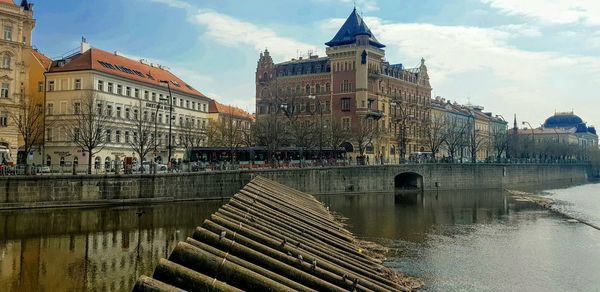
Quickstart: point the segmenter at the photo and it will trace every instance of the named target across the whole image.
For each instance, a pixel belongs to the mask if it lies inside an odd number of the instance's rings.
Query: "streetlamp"
[[[172,117],[173,109],[173,99],[169,81],[165,80],[160,80],[160,83],[166,83],[168,89],[169,95],[169,131],[168,136],[169,134],[168,140],[169,138],[168,145],[168,161],[169,171],[171,168],[172,145],[172,125],[173,115]]]
[[[323,142],[322,142],[323,122],[323,114],[321,105],[320,101],[316,103],[316,110],[319,112],[320,116],[319,138],[319,158],[321,165],[322,166],[323,166],[322,147]],[[316,96],[312,95],[309,95],[308,98],[312,100],[316,100]],[[333,149],[333,152],[335,156],[335,149]]]
[[[156,110],[155,108],[154,119],[154,160],[152,163],[154,170],[153,168],[153,173],[156,173],[156,155],[158,154],[157,145],[158,144],[157,137],[157,129],[158,115],[158,111],[160,107],[160,102],[162,102],[166,101],[166,98],[159,98],[159,101],[155,104]]]
[[[532,140],[532,151],[534,156],[535,154],[535,138],[534,129],[529,122],[525,121],[522,121],[522,125],[528,124],[527,125],[531,128]]]

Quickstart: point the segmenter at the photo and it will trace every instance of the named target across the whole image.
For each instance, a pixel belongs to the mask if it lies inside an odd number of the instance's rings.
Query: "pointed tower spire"
[[[517,126],[516,113],[514,115],[514,123],[513,128],[515,131],[519,128]]]

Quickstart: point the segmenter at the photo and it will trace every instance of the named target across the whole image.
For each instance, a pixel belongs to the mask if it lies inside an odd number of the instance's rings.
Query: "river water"
[[[380,243],[391,248],[392,252],[386,264],[407,274],[423,278],[429,291],[503,291],[507,290],[528,291],[600,291],[600,231],[578,223],[569,223],[562,216],[529,203],[516,200],[498,190],[429,193],[416,197],[404,197],[400,200],[392,194],[335,195],[318,197],[334,210],[347,218],[348,228],[362,238]],[[0,291],[129,291],[139,274],[151,274],[160,257],[165,257],[176,243],[192,233],[194,228],[220,207],[221,201],[160,204],[146,207],[133,206],[113,208],[23,210],[0,212]],[[575,217],[600,225],[600,183],[546,191],[545,195],[558,200],[557,207]]]

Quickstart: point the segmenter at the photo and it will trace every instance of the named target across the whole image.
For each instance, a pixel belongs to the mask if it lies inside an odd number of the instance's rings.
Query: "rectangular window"
[[[9,96],[9,83],[2,83],[0,94],[0,97],[3,98],[8,98]]]
[[[125,110],[125,117],[126,119],[130,119],[130,110],[131,109],[127,108]]]
[[[50,141],[49,142],[53,141],[53,129],[51,128],[47,128],[46,131],[46,141]]]
[[[192,109],[195,110],[196,110],[196,103],[194,102],[192,102]]]
[[[188,108],[189,108],[189,100],[186,100],[185,103],[185,107]]]
[[[53,103],[48,103],[47,106],[47,114],[49,115],[53,115]]]
[[[53,81],[49,81],[48,86],[48,91],[54,91],[55,87],[55,82]]]
[[[139,98],[139,90],[140,89],[136,88],[134,90],[134,96],[135,98]]]
[[[351,105],[351,99],[349,98],[342,98],[341,101],[341,111],[350,111]]]
[[[104,82],[102,80],[98,80],[97,89],[97,90],[102,91],[104,91]]]
[[[119,106],[117,106],[116,109],[116,116],[117,118],[121,118],[121,109],[123,109]]]
[[[156,93],[154,92],[152,92],[152,101],[155,102],[156,100]]]
[[[108,83],[107,90],[109,93],[113,93],[114,92],[113,89],[113,83],[109,82]]]
[[[38,92],[43,92],[44,88],[44,83],[40,81],[39,83],[38,81]]]
[[[144,99],[148,100],[149,96],[149,92],[145,90],[144,93]]]
[[[205,112],[206,112],[206,104],[202,104],[202,111]]]
[[[8,25],[5,25],[4,28],[4,40],[12,41],[12,26]]]
[[[60,114],[67,114],[67,101],[61,101],[60,104]]]
[[[111,130],[106,130],[105,139],[106,143],[111,143]]]
[[[115,134],[115,142],[117,143],[121,143],[121,131],[117,130]]]
[[[351,121],[350,117],[343,117],[342,120],[342,129],[346,130],[350,130],[351,126]]]
[[[117,93],[118,95],[122,95],[123,93],[123,86],[119,84],[117,86]]]
[[[8,126],[8,114],[5,112],[1,113],[0,114],[0,126],[4,127]]]
[[[102,115],[102,105],[103,104],[99,103],[97,105],[97,113],[98,115]]]
[[[76,79],[74,85],[74,89],[76,90],[80,90],[81,88],[81,79]]]
[[[131,96],[131,87],[126,87],[126,90],[125,95],[129,97]]]
[[[81,104],[79,102],[75,102],[73,106],[74,110],[74,114],[80,114],[81,110]]]
[[[112,116],[112,105],[107,105],[107,109],[106,113],[108,117],[109,115],[109,117]]]

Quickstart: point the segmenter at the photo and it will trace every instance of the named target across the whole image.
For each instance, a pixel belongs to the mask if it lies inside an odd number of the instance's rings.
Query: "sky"
[[[425,58],[434,95],[458,102],[475,104],[503,117],[511,124],[515,113],[519,122],[526,121],[536,127],[556,112],[573,111],[591,125],[600,126],[600,95],[600,0],[355,0],[357,10],[380,42],[386,45],[386,60],[392,63],[401,63],[408,67],[417,67],[421,58]],[[33,36],[33,45],[53,59],[78,48],[81,37],[85,36],[92,47],[120,53],[135,58],[143,58],[165,66],[206,95],[219,101],[253,112],[255,89],[254,76],[260,51],[268,48],[276,63],[313,52],[321,56],[325,54],[325,42],[330,40],[353,9],[354,0],[254,0],[250,1],[218,0],[56,0],[48,1],[34,0],[34,14],[37,21]]]

